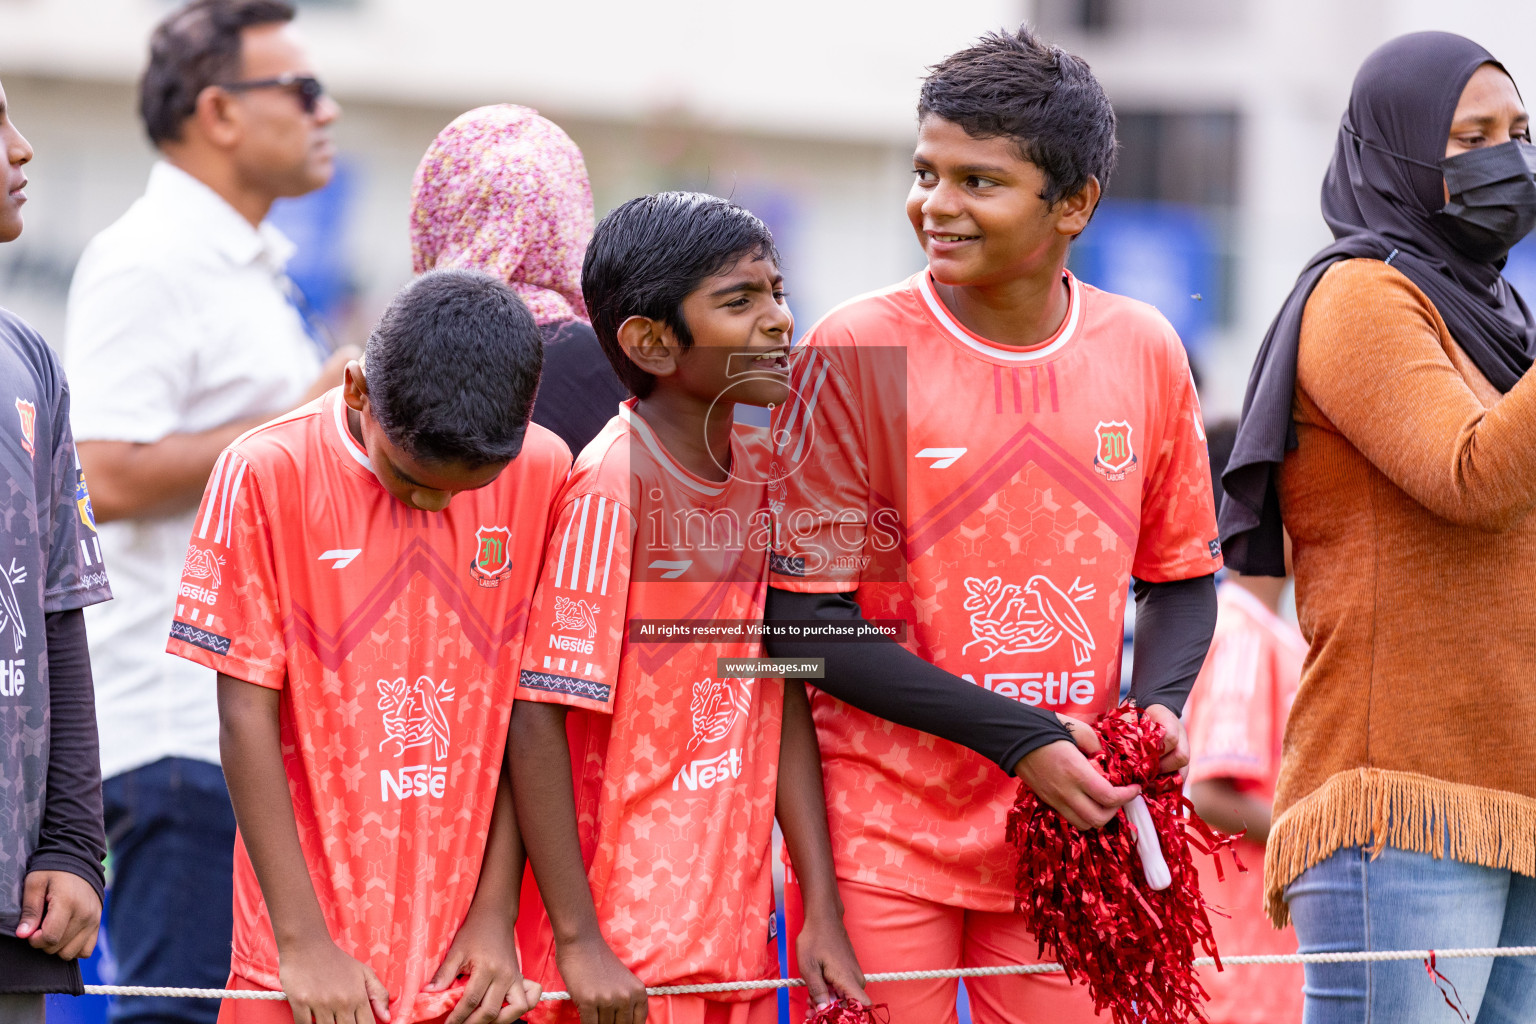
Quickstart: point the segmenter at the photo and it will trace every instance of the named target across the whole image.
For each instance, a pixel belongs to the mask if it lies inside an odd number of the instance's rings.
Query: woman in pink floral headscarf
[[[613,372],[589,323],[580,288],[581,265],[594,227],[593,201],[582,154],[565,132],[530,108],[504,103],[470,110],[450,123],[430,145],[415,173],[410,221],[414,271],[418,273],[440,268],[469,268],[504,278],[524,301],[545,332],[546,350],[541,384],[532,419],[558,434],[576,454],[596,435],[628,394]]]

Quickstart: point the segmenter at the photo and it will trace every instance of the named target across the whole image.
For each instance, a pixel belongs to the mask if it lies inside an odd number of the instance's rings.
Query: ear
[[[361,413],[366,411],[368,403],[367,383],[364,375],[362,363],[357,360],[352,360],[345,365],[343,373],[343,400],[351,410]]]
[[[619,343],[626,355],[637,367],[657,377],[671,376],[677,369],[678,344],[670,329],[660,321],[641,316],[631,316],[620,325],[617,334]]]
[[[193,113],[187,123],[217,148],[228,149],[237,144],[243,132],[243,112],[233,96],[216,86],[207,86],[198,94]]]
[[[1101,197],[1102,189],[1096,177],[1090,176],[1082,188],[1077,192],[1058,201],[1053,212],[1057,215],[1055,231],[1072,238],[1081,233],[1086,227]]]

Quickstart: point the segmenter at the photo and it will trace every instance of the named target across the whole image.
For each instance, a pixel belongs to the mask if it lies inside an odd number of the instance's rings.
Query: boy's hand
[[[839,996],[867,1005],[872,1002],[864,989],[864,977],[842,922],[834,917],[821,922],[808,915],[796,942],[798,966],[807,986],[809,1000],[813,1010],[820,1010]]]
[[[16,938],[28,940],[30,946],[65,959],[88,957],[96,946],[101,910],[101,902],[93,887],[82,878],[69,872],[56,870],[31,871],[25,876],[20,919],[15,932]]]
[[[512,1024],[538,1004],[541,985],[522,977],[517,953],[514,926],[504,913],[483,910],[473,903],[463,926],[459,929],[436,975],[424,990],[429,992],[445,990],[460,976],[466,977],[464,993],[446,1019],[445,1024]]]
[[[1058,712],[1056,717],[1061,725],[1070,733],[1077,748],[1086,756],[1093,756],[1103,749],[1096,732],[1090,724],[1081,719]]]
[[[388,992],[370,967],[349,956],[327,937],[294,951],[280,953],[279,978],[297,1024],[370,1024],[374,1018],[384,1022],[389,1022]]]
[[[1146,717],[1164,728],[1163,755],[1158,768],[1161,774],[1170,774],[1180,770],[1189,763],[1189,746],[1186,732],[1181,719],[1165,706],[1154,703],[1145,709]],[[1058,712],[1056,718],[1071,734],[1079,750],[1088,757],[1100,752],[1103,748],[1095,730],[1081,720]],[[1122,709],[1121,713],[1135,713],[1129,709]]]
[[[1190,757],[1188,738],[1180,717],[1167,707],[1159,704],[1151,704],[1145,710],[1147,718],[1164,728],[1163,755],[1159,765],[1160,774],[1171,774],[1179,771],[1188,765]]]
[[[579,1013],[581,1024],[644,1024],[647,1018],[647,998],[644,985],[617,957],[601,938],[567,944],[557,948],[556,963]]]
[[[1045,802],[1060,813],[1073,825],[1083,830],[1100,828],[1114,817],[1122,806],[1141,792],[1139,786],[1114,787],[1086,758],[1077,745],[1056,741],[1035,749],[1016,764],[1014,774],[1021,779]],[[1070,731],[1075,735],[1092,732],[1079,724]],[[1078,737],[1077,744],[1087,741]]]

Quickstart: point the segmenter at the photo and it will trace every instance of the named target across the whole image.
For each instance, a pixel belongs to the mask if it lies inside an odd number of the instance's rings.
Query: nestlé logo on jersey
[[[1128,472],[1135,468],[1138,461],[1132,446],[1132,426],[1126,421],[1100,421],[1095,428],[1096,450],[1093,465],[1094,470],[1111,482],[1123,480]]]
[[[716,679],[707,676],[693,684],[690,700],[690,715],[693,734],[687,747],[691,751],[727,739],[751,706],[752,679]],[[672,789],[693,791],[713,789],[716,785],[740,778],[744,762],[740,747],[732,747],[719,754],[696,759],[684,765],[673,780]]]
[[[217,593],[222,580],[222,569],[224,559],[213,554],[211,550],[194,545],[190,547],[184,562],[179,595],[207,605],[216,605]]]
[[[985,673],[980,683],[971,672],[961,677],[1008,698],[1032,705],[1090,707],[1096,699],[1095,669],[1083,667],[1090,662],[1097,645],[1079,605],[1094,599],[1097,588],[1076,577],[1065,590],[1043,574],[1035,574],[1020,585],[995,576],[984,580],[973,576],[964,580],[972,639],[962,647],[962,656],[978,648],[983,664],[1005,655],[1044,654],[1060,647],[1070,651],[1075,669],[1055,671],[996,671]]]
[[[979,682],[973,673],[961,673],[959,677],[1004,697],[1033,706],[1060,707],[1071,705],[1086,709],[1094,705],[1097,695],[1095,679],[1096,672],[1092,669],[1081,671],[1040,671],[1020,672],[1014,671],[985,673]]]
[[[470,568],[471,574],[482,587],[498,587],[511,568],[510,543],[510,528],[481,526],[476,533],[477,551]]]
[[[750,704],[750,680],[715,680],[709,676],[694,683],[690,703],[690,713],[693,732],[688,749],[693,750],[707,743],[717,742],[729,735],[739,716],[745,713]]]
[[[962,654],[979,645],[984,653],[983,663],[1001,654],[1039,653],[1050,650],[1063,640],[1067,641],[1077,666],[1088,663],[1096,646],[1091,630],[1077,605],[1094,598],[1097,588],[1076,578],[1065,591],[1045,576],[1037,574],[1029,578],[1022,587],[1014,583],[1004,583],[998,575],[985,580],[971,576],[963,582],[967,595],[963,608],[971,613],[969,618],[973,639],[962,647]]]
[[[593,654],[597,625],[596,621],[597,603],[578,599],[571,599],[556,595],[554,602],[554,628],[568,634],[551,636],[550,644],[552,648],[572,653]]]
[[[430,749],[432,762],[444,761],[447,757],[451,740],[449,720],[443,705],[455,700],[455,691],[446,681],[436,682],[424,674],[410,684],[403,676],[392,681],[381,679],[377,681],[378,703],[385,735],[378,748],[382,751],[391,744],[395,745],[394,756],[403,756],[407,750]],[[446,765],[426,763],[380,770],[381,799],[385,801],[426,796],[439,800],[445,793],[448,770]]]
[[[12,639],[15,654],[21,654],[27,633],[15,587],[27,581],[28,569],[13,559],[8,569],[0,569],[0,638],[8,634]],[[8,659],[0,659],[0,697],[21,697],[26,685],[25,671],[26,659],[22,658]]]
[[[695,760],[684,766],[673,781],[672,788],[675,792],[684,787],[690,791],[708,790],[723,782],[729,782],[741,777],[743,766],[742,751],[737,748],[732,748],[714,757]]]

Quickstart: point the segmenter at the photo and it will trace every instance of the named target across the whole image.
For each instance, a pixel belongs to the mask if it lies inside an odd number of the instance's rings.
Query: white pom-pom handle
[[[1171,873],[1163,856],[1151,815],[1142,796],[1138,795],[1123,806],[1128,819],[1135,830],[1137,850],[1148,885],[1152,890],[1162,890],[1172,884]]]

